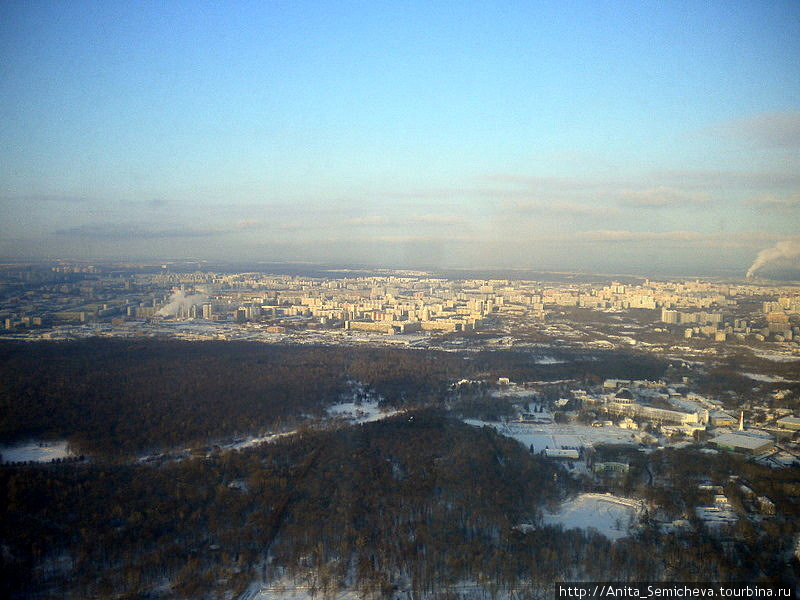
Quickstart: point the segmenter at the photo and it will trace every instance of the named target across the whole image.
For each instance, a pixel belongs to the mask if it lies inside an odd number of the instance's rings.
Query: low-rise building
[[[787,416],[777,420],[776,423],[779,428],[784,429],[796,431],[800,431],[800,418],[792,416]]]
[[[709,421],[712,426],[717,427],[726,427],[734,425],[736,423],[736,419],[732,416],[724,412],[720,411],[711,411],[709,417]]]
[[[774,443],[772,439],[741,433],[735,433],[731,432],[722,434],[712,439],[711,443],[720,449],[754,456],[766,453],[774,448]]]
[[[564,449],[548,448],[544,450],[544,455],[549,458],[572,459],[579,459],[579,452],[575,449]]]

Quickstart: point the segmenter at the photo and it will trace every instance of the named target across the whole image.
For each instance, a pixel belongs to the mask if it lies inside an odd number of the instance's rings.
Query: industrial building
[[[637,403],[627,389],[623,389],[605,403],[605,408],[611,414],[633,418],[642,418],[657,423],[666,423],[680,425],[694,424],[703,425],[708,422],[708,411],[704,409],[697,412],[685,412],[648,406]]]
[[[774,443],[772,439],[751,435],[744,433],[725,433],[712,439],[711,443],[721,449],[753,456],[759,455],[771,451],[774,447]]]
[[[787,416],[777,420],[776,423],[779,428],[784,429],[796,431],[800,431],[800,418],[792,416]]]

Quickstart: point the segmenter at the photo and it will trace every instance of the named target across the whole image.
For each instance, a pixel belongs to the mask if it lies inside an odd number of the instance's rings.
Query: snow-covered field
[[[747,377],[753,380],[758,381],[770,383],[787,382],[796,382],[796,380],[789,380],[780,376],[775,376],[765,375],[753,373],[743,372],[742,374]]]
[[[499,398],[522,399],[528,398],[531,399],[536,396],[536,392],[528,389],[514,387],[505,389],[493,390],[490,396]]]
[[[47,462],[57,459],[70,457],[71,453],[68,450],[66,441],[48,442],[36,442],[32,441],[12,446],[0,446],[0,454],[4,463],[23,462]]]
[[[357,424],[371,422],[391,417],[404,411],[391,408],[380,408],[378,399],[370,399],[361,402],[351,401],[334,404],[327,408],[327,416],[332,422],[342,424]],[[297,435],[297,429],[277,433],[268,433],[264,435],[243,437],[227,443],[222,443],[218,446],[223,450],[241,450],[265,443],[272,443],[282,438]],[[190,447],[166,453],[147,454],[139,457],[137,461],[141,463],[162,459],[180,460],[188,457],[193,453]],[[310,422],[311,427],[318,427],[318,423]]]
[[[543,365],[565,364],[566,361],[555,358],[551,356],[544,356],[539,358],[534,361],[534,364]]]
[[[620,428],[615,426],[595,427],[577,424],[530,424],[510,422],[506,423],[488,422],[466,418],[465,423],[478,427],[491,426],[503,435],[514,438],[528,448],[533,447],[533,451],[538,453],[548,448],[571,448],[592,447],[602,444],[637,444],[636,434],[630,430]]]
[[[593,529],[612,540],[616,540],[628,536],[631,528],[637,523],[641,508],[639,501],[607,494],[586,493],[579,496],[562,504],[557,513],[544,513],[542,520],[542,525],[562,525],[564,529]]]
[[[362,596],[355,591],[349,590],[345,590],[337,591],[332,594],[323,595],[321,590],[312,588],[306,585],[292,585],[288,583],[276,583],[261,587],[240,598],[240,600],[318,600],[321,598],[329,598],[333,600],[361,600]]]
[[[405,600],[412,597],[424,599],[431,598],[432,594],[428,591],[421,596],[412,594],[407,583],[397,582],[399,587],[389,596],[379,596],[375,590],[361,592],[351,587],[345,587],[335,590],[322,590],[319,585],[312,587],[311,582],[317,580],[316,575],[309,570],[306,575],[283,575],[268,583],[255,582],[241,595],[235,600],[320,600],[324,598],[335,600],[374,600],[377,596],[391,600]],[[492,594],[485,584],[472,580],[462,580],[457,583],[448,585],[446,589],[440,589],[435,592],[449,592],[448,597],[460,600],[485,600],[492,597],[498,600],[516,600],[528,596],[516,591],[499,590]]]
[[[289,431],[275,434],[270,434],[265,436],[251,437],[228,444],[222,446],[223,449],[228,449],[239,450],[263,443],[273,442],[283,437],[291,436],[296,434],[296,430]]]
[[[352,423],[367,423],[387,418],[403,412],[395,409],[386,409],[379,407],[378,400],[364,401],[359,403],[351,401],[334,404],[327,408],[328,417],[332,419],[342,419]],[[221,448],[239,450],[263,443],[273,442],[281,438],[296,434],[296,429],[285,432],[263,436],[245,438],[223,446]]]
[[[393,409],[386,409],[380,408],[377,400],[375,401],[364,401],[357,403],[352,401],[337,403],[327,408],[327,413],[330,418],[343,418],[356,423],[363,423],[370,422],[387,418],[399,413],[400,411]]]
[[[800,355],[795,355],[782,353],[778,352],[758,351],[753,351],[753,354],[757,357],[775,362],[789,362],[800,361]]]

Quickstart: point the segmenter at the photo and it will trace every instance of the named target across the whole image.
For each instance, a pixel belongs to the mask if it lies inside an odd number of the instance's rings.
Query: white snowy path
[[[323,594],[321,590],[317,589],[315,594],[312,595],[311,588],[307,586],[289,586],[277,585],[271,586],[267,585],[242,596],[238,600],[319,600],[324,597],[334,600],[361,600],[362,597],[357,592],[349,590],[339,591],[333,595],[327,594]]]
[[[352,402],[338,403],[326,408],[331,423],[344,421],[348,424],[358,424],[372,422],[392,417],[405,411],[392,408],[381,408],[377,400],[358,403]],[[285,437],[289,437],[297,434],[297,429],[284,432],[244,438],[219,446],[224,450],[240,450],[264,443],[271,443]],[[173,458],[184,458],[190,455],[191,449],[187,448],[175,452]],[[146,462],[163,455],[159,453],[142,456],[137,461]]]
[[[66,441],[59,441],[57,442],[31,442],[10,446],[0,446],[0,452],[3,462],[7,463],[18,462],[48,462],[60,458],[66,458],[72,455],[68,450]]]

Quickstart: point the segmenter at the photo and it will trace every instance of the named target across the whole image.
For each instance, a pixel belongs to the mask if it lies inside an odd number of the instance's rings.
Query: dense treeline
[[[343,371],[309,354],[278,346],[264,353],[259,346],[160,342],[128,342],[113,340],[87,340],[62,344],[5,345],[0,348],[0,436],[6,440],[33,436],[66,437],[80,450],[116,453],[168,447],[180,444],[204,443],[219,437],[259,431],[302,413],[319,412],[322,399],[333,400],[344,388]]]
[[[387,348],[270,345],[244,342],[188,342],[169,340],[130,340],[94,338],[72,342],[0,343],[0,443],[31,437],[66,437],[80,452],[116,454],[156,450],[190,444],[204,444],[235,435],[258,433],[293,425],[301,415],[318,414],[348,389],[348,380],[359,380],[383,396],[388,403],[428,404],[443,400],[452,382],[464,378],[495,379],[501,375],[519,381],[577,378],[593,382],[605,377],[655,378],[663,374],[664,364],[645,356],[611,353],[577,355],[560,364],[538,364],[532,352],[502,351],[465,353]]]
[[[557,579],[634,580],[750,580],[762,574],[724,551],[711,537],[660,536],[655,530],[614,543],[596,534],[545,527],[524,534],[515,525],[537,522],[543,509],[558,502],[578,485],[553,463],[528,453],[518,444],[489,429],[471,428],[431,408],[375,423],[333,431],[310,432],[239,452],[228,452],[159,466],[101,464],[25,467],[0,470],[0,538],[4,542],[0,575],[12,598],[49,598],[160,597],[201,598],[241,589],[255,578],[267,580],[281,572],[311,573],[320,593],[346,583],[385,599],[396,586],[418,593],[445,592],[448,586],[465,580],[481,583],[491,591],[516,589],[535,594]]]

